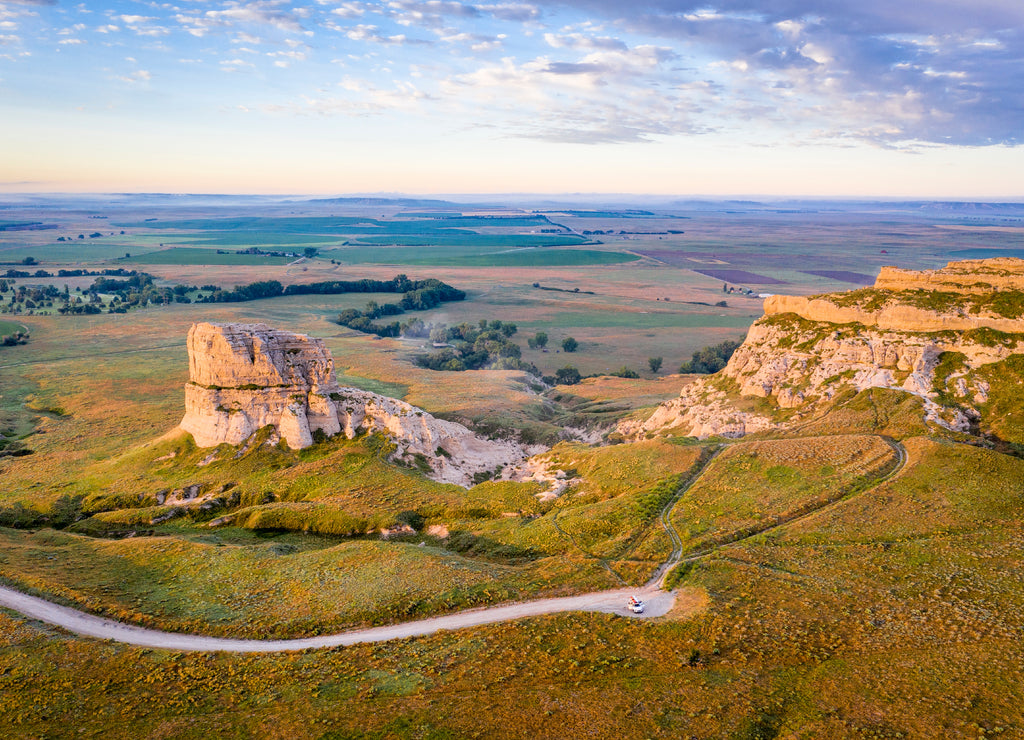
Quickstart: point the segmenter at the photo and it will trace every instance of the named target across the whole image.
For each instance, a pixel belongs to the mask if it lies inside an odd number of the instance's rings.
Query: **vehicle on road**
[[[627,605],[630,610],[631,611],[636,614],[640,614],[644,612],[644,602],[640,600],[635,597],[631,597],[628,602]]]

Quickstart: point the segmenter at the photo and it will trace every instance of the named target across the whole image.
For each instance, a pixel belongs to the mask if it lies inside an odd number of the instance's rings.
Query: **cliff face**
[[[882,267],[875,283],[875,288],[887,290],[911,290],[944,291],[971,294],[976,294],[1003,290],[1024,291],[1024,261],[1012,258],[994,258],[982,260],[967,260],[948,263],[945,267],[937,270],[912,271],[892,266]]]
[[[275,330],[263,324],[223,324],[201,323],[193,325],[188,334],[190,381],[186,386],[186,413],[180,426],[191,434],[199,447],[210,447],[221,443],[240,444],[263,426],[273,425],[291,448],[303,448],[312,444],[312,433],[320,429],[330,436],[341,430],[329,394],[337,388],[332,359],[322,341],[297,334]]]
[[[618,430],[628,436],[671,430],[690,436],[738,436],[779,426],[774,410],[793,409],[790,422],[805,418],[844,389],[891,388],[923,398],[928,420],[955,430],[967,430],[978,416],[977,406],[986,402],[989,389],[972,371],[1024,351],[1024,318],[1013,316],[1024,297],[1014,286],[1024,283],[1024,261],[1001,259],[951,264],[941,270],[918,273],[887,268],[874,289],[814,298],[773,296],[765,300],[765,316],[753,324],[745,341],[718,375],[699,380],[683,389],[680,397],[660,406],[648,420],[623,423]],[[911,286],[909,290],[880,290],[879,284]],[[765,403],[737,403],[742,399],[765,399]],[[978,285],[988,285],[987,292],[978,292]],[[921,308],[936,304],[940,309]]]
[[[193,325],[188,336],[190,381],[185,387],[186,413],[179,426],[191,434],[199,447],[211,447],[224,443],[237,446],[267,425],[294,450],[311,446],[316,431],[332,436],[343,432],[350,439],[360,434],[379,432],[389,437],[396,447],[390,457],[409,463],[428,464],[430,478],[467,486],[475,474],[513,466],[524,460],[529,452],[516,442],[488,440],[455,423],[444,421],[401,401],[354,388],[339,387],[335,381],[333,359],[321,340],[256,324],[224,324],[202,323]]]

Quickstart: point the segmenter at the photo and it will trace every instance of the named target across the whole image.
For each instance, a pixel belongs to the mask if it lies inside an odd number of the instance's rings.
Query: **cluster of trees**
[[[5,335],[0,338],[0,346],[14,346],[20,344],[27,344],[29,337],[29,333],[26,331],[19,330],[9,335]]]
[[[88,306],[99,308],[103,305],[99,295],[101,293],[113,295],[108,308],[109,313],[125,313],[128,309],[150,305],[168,305],[172,303],[191,303],[191,299],[186,295],[191,291],[196,291],[196,287],[179,284],[172,287],[156,286],[151,275],[144,273],[133,273],[123,280],[107,277],[97,277],[84,294],[89,299],[80,306],[78,302],[69,302],[63,310],[59,309],[59,313],[95,313]]]
[[[450,344],[440,350],[415,356],[414,361],[418,366],[434,370],[457,371],[488,368],[493,369],[519,369],[539,375],[536,367],[521,360],[521,347],[510,340],[518,331],[516,324],[496,320],[481,320],[478,324],[463,323],[452,327],[441,325],[431,327],[429,336],[435,344]]]
[[[55,300],[59,300],[63,294],[54,286],[37,286],[15,285],[4,280],[0,280],[0,296],[6,297],[9,292],[10,302],[3,305],[2,312],[7,313],[16,313],[29,312],[34,313],[36,309],[53,306]]]
[[[128,277],[140,274],[133,270],[126,270],[122,268],[108,269],[96,271],[92,271],[85,269],[58,269],[56,277],[102,276],[109,276]],[[16,278],[50,278],[54,277],[53,273],[42,270],[38,270],[33,273],[12,269],[8,269],[3,277],[11,279]]]
[[[549,338],[546,332],[538,331],[534,336],[527,339],[528,346],[532,349],[545,349],[548,343]],[[563,339],[561,344],[563,351],[570,353],[577,351],[579,344],[577,340],[571,336]]]
[[[26,271],[8,269],[4,276],[9,279],[34,277],[39,278],[48,278],[53,276],[52,274],[44,270],[38,270],[33,273]]]
[[[695,373],[704,374],[711,374],[723,369],[736,349],[742,344],[742,340],[725,340],[719,344],[702,348],[693,354],[691,360],[682,364],[678,371],[683,374]]]
[[[284,295],[284,288],[280,282],[276,280],[258,281],[246,285],[238,286],[231,290],[224,290],[217,286],[206,286],[217,288],[206,297],[197,297],[196,302],[205,303],[234,302],[244,302],[266,298],[272,298]]]
[[[375,301],[368,302],[365,310],[347,309],[338,315],[337,323],[352,329],[382,337],[413,336],[426,336],[429,330],[423,322],[415,319],[406,323],[395,321],[384,324],[374,322],[381,317],[401,315],[407,311],[419,311],[434,308],[445,302],[460,301],[466,297],[464,292],[436,279],[416,281],[409,280],[405,275],[399,275],[391,281],[381,281],[365,280],[353,282],[338,281],[289,286],[288,294],[300,293],[383,292],[403,293],[402,298],[396,303],[379,304]],[[353,286],[355,290],[342,290],[347,286]]]
[[[0,280],[0,297],[11,290],[10,303],[4,303],[1,310],[5,313],[34,313],[40,309],[55,308],[61,315],[97,314],[106,310],[111,313],[124,313],[130,308],[152,304],[189,303],[188,292],[198,290],[193,286],[178,285],[171,287],[159,287],[154,284],[154,278],[150,275],[132,270],[116,269],[98,271],[61,269],[56,277],[96,276],[89,288],[75,288],[74,295],[65,283],[63,290],[54,285],[33,286],[21,285],[16,286],[5,279]],[[49,273],[39,271],[34,277],[54,277]],[[105,303],[101,294],[112,295],[111,301]],[[18,273],[7,277],[29,277],[28,273]]]

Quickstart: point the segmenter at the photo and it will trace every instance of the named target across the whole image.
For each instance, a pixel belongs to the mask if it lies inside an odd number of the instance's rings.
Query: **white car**
[[[644,602],[635,598],[631,598],[628,603],[628,607],[632,612],[636,614],[640,614],[644,612]]]

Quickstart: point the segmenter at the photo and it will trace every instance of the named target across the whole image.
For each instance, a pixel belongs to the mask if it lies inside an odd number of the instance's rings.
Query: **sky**
[[[1024,2],[1017,0],[613,0],[508,1],[216,0],[78,2],[63,0],[0,0],[0,192],[370,193],[620,193],[845,197],[1024,198]]]

